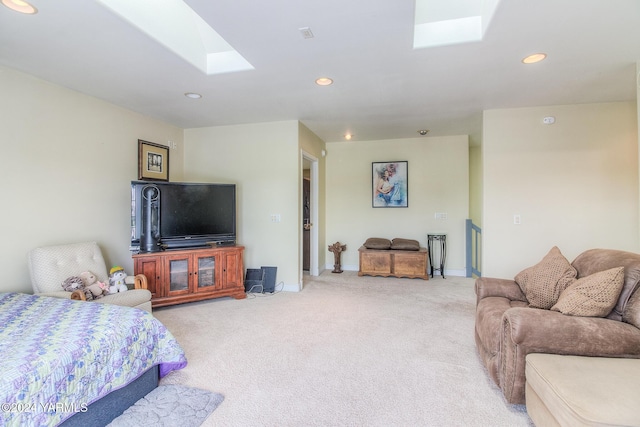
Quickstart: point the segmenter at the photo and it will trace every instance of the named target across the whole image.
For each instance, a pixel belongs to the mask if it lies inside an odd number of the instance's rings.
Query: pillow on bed
[[[377,249],[384,250],[389,249],[391,245],[391,241],[389,239],[381,238],[369,238],[364,242],[364,247],[368,249]]]
[[[576,279],[577,271],[562,254],[557,246],[554,246],[544,258],[537,264],[522,271],[516,275],[514,279],[525,295],[531,307],[545,309],[549,309],[556,303],[562,292]]]
[[[551,309],[567,315],[577,316],[604,317],[608,315],[616,304],[623,287],[624,281],[624,267],[617,267],[580,278],[567,287],[561,294],[557,302]]]
[[[420,248],[419,242],[417,240],[398,238],[394,238],[391,243],[391,249],[398,250],[403,250],[418,251]]]

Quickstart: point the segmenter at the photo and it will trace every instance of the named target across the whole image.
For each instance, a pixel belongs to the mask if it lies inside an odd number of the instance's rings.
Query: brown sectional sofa
[[[624,267],[624,279],[619,272],[622,289],[613,308],[608,315],[601,317],[589,317],[577,315],[569,315],[549,309],[531,307],[520,285],[514,280],[481,277],[476,280],[476,293],[477,297],[475,331],[476,344],[480,357],[493,381],[500,387],[508,403],[525,404],[525,359],[528,353],[539,353],[616,358],[640,358],[640,293],[638,289],[640,282],[640,254],[608,249],[592,249],[581,254],[570,264],[577,273],[573,281],[587,278],[618,267]]]

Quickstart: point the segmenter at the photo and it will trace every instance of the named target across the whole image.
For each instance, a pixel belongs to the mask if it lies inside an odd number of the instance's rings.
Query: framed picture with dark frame
[[[139,150],[139,164],[138,179],[143,180],[165,181],[169,181],[169,148],[166,146],[142,140],[138,140]]]
[[[377,208],[408,207],[408,161],[390,161],[386,162],[372,162],[372,207]]]

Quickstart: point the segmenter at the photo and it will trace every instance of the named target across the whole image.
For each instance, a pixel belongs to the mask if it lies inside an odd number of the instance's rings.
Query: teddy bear
[[[128,288],[125,283],[125,279],[127,275],[124,270],[121,266],[115,266],[111,268],[109,276],[109,292],[113,294],[113,293],[124,292],[128,290]]]
[[[104,296],[109,294],[109,289],[107,285],[103,282],[98,281],[97,277],[89,271],[81,272],[79,276],[82,279],[86,290],[87,288],[91,293],[94,299],[99,299]]]
[[[73,293],[76,291],[81,291],[85,296],[85,300],[89,301],[94,299],[92,292],[86,288],[83,279],[79,276],[72,276],[62,281],[62,286],[63,290]]]

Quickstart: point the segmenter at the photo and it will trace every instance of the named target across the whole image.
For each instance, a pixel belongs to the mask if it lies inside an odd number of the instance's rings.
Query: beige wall
[[[299,228],[301,174],[299,144],[299,129],[297,120],[256,124],[189,129],[185,130],[185,179],[189,181],[237,183],[237,222],[238,244],[245,246],[244,268],[259,268],[263,266],[277,266],[277,284],[282,281],[287,290],[296,290],[300,288],[299,278],[301,269],[300,261]],[[270,217],[275,214],[281,216],[281,222],[272,222]]]
[[[30,291],[25,253],[37,246],[96,239],[103,248],[108,264],[120,264],[132,272],[129,244],[129,181],[137,179],[137,139],[164,144],[171,140],[177,144],[170,152],[172,181],[205,181],[238,183],[238,242],[246,246],[245,267],[278,266],[278,280],[292,291],[300,287],[300,220],[301,149],[318,159],[320,200],[318,248],[320,267],[332,268],[333,258],[326,247],[337,240],[349,245],[343,256],[344,268],[358,269],[357,249],[367,237],[413,237],[425,245],[427,232],[447,232],[449,245],[448,272],[464,275],[464,219],[480,210],[484,236],[483,275],[509,277],[538,260],[556,243],[570,259],[589,247],[609,247],[638,251],[640,241],[638,166],[638,110],[635,102],[485,111],[482,152],[468,148],[467,136],[362,142],[337,142],[325,144],[303,125],[294,121],[184,130],[7,68],[0,67],[1,126],[0,195],[3,199],[0,232],[5,242],[0,248],[5,274],[0,291]],[[409,160],[409,209],[372,209],[370,190],[372,161]],[[549,114],[557,117],[555,125],[542,126],[541,119]],[[448,212],[447,221],[435,220],[434,212]],[[271,223],[270,214],[281,214],[281,223]],[[513,214],[521,215],[522,225],[513,226]]]
[[[586,249],[600,247],[639,251],[638,140],[636,102],[557,106],[485,111],[483,126],[483,275],[510,278],[523,269],[536,263],[556,244],[570,261]],[[556,123],[548,126],[542,123],[544,116],[555,116]],[[514,214],[521,215],[521,225],[514,225]]]
[[[129,274],[134,272],[129,250],[130,230],[130,181],[137,179],[138,157],[138,138],[166,145],[170,139],[178,148],[170,150],[170,171],[172,180],[179,180],[183,174],[182,157],[183,133],[180,129],[79,93],[62,88],[8,68],[0,68],[0,123],[0,142],[2,149],[0,160],[0,198],[2,202],[0,218],[0,256],[4,272],[0,291],[31,291],[26,259],[27,251],[38,246],[94,240],[101,245],[108,265],[121,264]]]
[[[469,153],[467,136],[450,136],[359,142],[337,142],[327,144],[327,190],[327,243],[331,244],[337,241],[347,245],[347,250],[341,254],[343,269],[358,270],[358,249],[368,237],[381,237],[391,239],[396,237],[417,239],[424,247],[427,243],[427,234],[431,232],[447,232],[448,251],[445,269],[449,274],[464,275],[465,259],[465,222],[469,209]],[[408,208],[372,208],[372,162],[408,160]],[[448,220],[435,220],[435,212],[448,213]],[[328,262],[327,268],[333,268],[333,256],[329,253]]]

